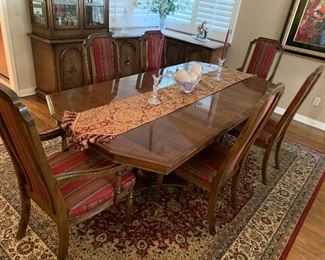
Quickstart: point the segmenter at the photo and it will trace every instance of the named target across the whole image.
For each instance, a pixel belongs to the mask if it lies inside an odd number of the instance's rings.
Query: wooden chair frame
[[[267,184],[267,166],[270,155],[274,146],[275,146],[275,167],[279,170],[279,154],[283,139],[286,132],[297,111],[316,83],[324,70],[325,66],[321,65],[312,72],[307,78],[291,102],[283,115],[277,124],[276,127],[277,130],[274,135],[272,135],[266,146],[262,146],[265,150],[262,167],[262,180],[263,184]]]
[[[276,40],[270,39],[263,37],[259,37],[259,38],[252,40],[250,43],[247,51],[242,65],[238,70],[243,71],[244,71],[246,66],[252,49],[256,44],[259,41],[263,41],[276,44],[277,51],[279,52],[279,55],[277,60],[275,64],[272,72],[270,76],[269,77],[268,81],[272,82],[279,64],[281,60],[284,50],[281,44]]]
[[[165,37],[160,30],[152,30],[150,31],[146,31],[144,35],[141,37],[140,44],[140,48],[141,56],[140,54],[141,60],[141,68],[143,72],[147,71],[147,50],[146,52],[147,46],[147,39],[148,35],[153,34],[159,34],[163,36],[161,37]],[[161,67],[165,66],[167,64],[166,59],[166,38],[164,41],[163,51],[162,54]],[[157,68],[158,71],[161,68]]]
[[[118,45],[117,40],[113,38],[111,34],[107,33],[94,33],[89,35],[87,39],[83,41],[82,47],[83,51],[84,67],[84,75],[86,75],[86,79],[84,79],[88,84],[95,83],[97,83],[97,77],[96,72],[95,59],[92,53],[90,50],[93,44],[94,39],[103,38],[110,38],[112,42],[113,46],[114,68],[115,66],[115,78],[119,78],[121,69],[120,68],[120,58]]]
[[[243,130],[235,143],[231,148],[224,161],[214,176],[211,185],[210,183],[201,181],[184,171],[176,169],[176,174],[203,189],[209,192],[208,207],[208,218],[209,230],[212,235],[216,234],[215,226],[216,220],[215,213],[215,208],[217,196],[221,189],[231,177],[232,178],[231,189],[231,199],[233,207],[237,209],[237,204],[236,191],[238,183],[238,178],[251,146],[254,142],[260,130],[262,130],[277,104],[284,90],[284,85],[280,83],[271,88],[257,103]],[[265,114],[263,114],[263,109],[271,99],[270,98],[274,97],[271,104]],[[237,163],[233,169],[232,164],[238,153],[240,153],[240,157],[236,159]],[[242,151],[242,146],[247,138],[249,140]],[[262,116],[262,119],[257,126],[256,121],[260,116]]]
[[[59,244],[58,259],[64,259],[67,257],[69,244],[69,225],[76,224],[90,218],[113,204],[118,204],[127,196],[127,223],[131,222],[132,200],[132,188],[121,191],[121,172],[125,171],[126,166],[120,165],[113,167],[104,167],[90,170],[67,172],[54,176],[52,172],[46,156],[40,141],[48,140],[60,136],[65,136],[64,131],[58,128],[41,134],[38,133],[34,121],[25,107],[14,92],[0,83],[0,134],[13,163],[17,177],[20,191],[22,206],[21,217],[17,234],[17,239],[24,238],[30,215],[31,203],[31,199],[35,201],[37,205],[51,217],[53,221],[57,224],[59,236]],[[59,188],[61,186],[68,181],[80,179],[91,179],[101,177],[115,178],[115,188],[114,203],[110,200],[78,217],[71,219],[68,217],[67,208]],[[31,182],[26,179],[27,173],[32,169],[36,170],[48,192],[48,196],[50,203],[46,203],[34,192],[29,184]],[[24,149],[28,146],[28,154]],[[18,146],[17,140],[21,141]]]

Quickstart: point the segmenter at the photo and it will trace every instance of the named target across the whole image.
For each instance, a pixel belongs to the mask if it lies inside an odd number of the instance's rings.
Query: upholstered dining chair
[[[212,144],[175,170],[176,174],[180,177],[209,192],[208,207],[208,221],[210,234],[216,234],[215,225],[216,220],[215,213],[215,207],[217,195],[221,189],[231,177],[232,179],[231,192],[231,196],[233,207],[237,208],[236,188],[240,171],[247,156],[249,149],[254,142],[259,132],[264,126],[271,114],[284,90],[284,85],[280,83],[270,89],[256,104],[243,130],[231,148],[218,142]]]
[[[279,154],[282,142],[288,127],[293,119],[297,111],[311,90],[318,80],[322,73],[325,67],[324,65],[321,65],[312,72],[307,78],[304,82],[291,102],[283,115],[278,121],[272,118],[269,119],[264,127],[256,139],[255,144],[265,149],[262,166],[262,180],[263,184],[267,184],[267,169],[268,161],[272,151],[273,147],[275,147],[275,167],[279,170]],[[234,135],[238,135],[243,125],[241,125],[229,133]]]
[[[122,200],[127,199],[127,223],[131,222],[132,192],[135,182],[134,174],[128,171],[125,166],[116,164],[102,154],[92,149],[81,152],[70,150],[55,153],[47,158],[40,140],[47,140],[65,134],[60,128],[40,135],[37,132],[34,121],[13,91],[0,84],[0,133],[14,166],[19,185],[22,205],[21,217],[17,234],[17,240],[24,237],[29,220],[32,200],[57,223],[59,239],[58,259],[65,259],[68,253],[69,241],[69,225],[75,224],[90,218],[113,204],[119,204]]]
[[[248,73],[255,74],[260,77],[265,79],[267,78],[277,52],[279,53],[276,63],[274,64],[272,72],[267,80],[272,81],[277,69],[282,57],[283,49],[280,43],[276,40],[260,37],[250,42],[249,46],[244,59],[242,66],[238,70],[247,72]],[[254,48],[252,55],[251,53],[253,46]],[[251,54],[251,57],[248,64],[248,60]]]
[[[162,31],[146,31],[144,35],[141,40],[141,49],[142,55],[141,55],[143,58],[141,58],[142,64],[142,69],[145,71],[152,71],[159,70],[161,67],[162,63],[165,63],[165,57],[164,59],[166,45],[165,44],[165,36],[160,32]]]
[[[89,83],[98,83],[104,81],[111,80],[119,77],[119,61],[118,63],[119,55],[116,40],[112,38],[110,34],[106,33],[95,33],[90,35],[83,43],[83,55],[86,73],[87,77],[86,81]]]

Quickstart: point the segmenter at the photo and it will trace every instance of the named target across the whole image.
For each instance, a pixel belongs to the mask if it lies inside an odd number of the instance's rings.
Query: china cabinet
[[[74,38],[77,37],[87,37],[90,33],[99,32],[106,32],[108,27],[108,14],[109,0],[30,0],[30,10],[32,22],[32,33],[50,39]]]
[[[47,94],[84,85],[82,50],[81,45],[84,39],[91,33],[96,33],[107,32],[109,27],[108,22],[108,18],[109,0],[29,0],[32,25],[32,32],[30,35],[32,44],[37,86],[36,93],[43,97]]]

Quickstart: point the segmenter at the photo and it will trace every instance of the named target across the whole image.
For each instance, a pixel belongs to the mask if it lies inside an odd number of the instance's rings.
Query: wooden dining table
[[[168,174],[213,142],[219,137],[248,118],[255,104],[272,84],[258,77],[252,77],[232,85],[223,90],[160,118],[118,136],[106,143],[95,143],[91,145],[117,162],[141,169],[161,174],[162,177]],[[147,92],[152,90],[153,81],[152,74],[157,72],[148,72],[139,74],[55,93],[51,94],[46,97],[51,115],[60,123],[65,111],[81,112],[86,110]],[[161,71],[162,78],[158,88],[163,88],[175,83],[173,75],[177,69],[189,69],[192,63],[186,63],[166,68]],[[204,64],[204,72],[214,71],[216,67],[211,64]]]

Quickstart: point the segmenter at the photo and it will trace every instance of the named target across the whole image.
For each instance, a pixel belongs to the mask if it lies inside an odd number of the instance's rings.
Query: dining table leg
[[[160,174],[157,174],[156,183],[157,190],[158,188],[159,190],[162,186],[164,178],[164,175]]]

